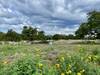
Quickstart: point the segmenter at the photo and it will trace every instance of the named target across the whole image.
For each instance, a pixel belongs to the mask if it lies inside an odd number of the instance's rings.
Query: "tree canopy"
[[[86,23],[82,23],[79,28],[75,33],[78,39],[79,38],[83,38],[81,39],[85,38],[86,34],[87,36],[88,34],[91,39],[95,38],[96,39],[100,39],[100,12],[98,11],[91,11],[93,12],[89,12],[88,15],[88,19]]]
[[[38,31],[37,28],[34,28],[30,26],[24,26],[21,33],[18,33],[12,29],[9,29],[7,32],[7,33],[0,32],[0,41],[18,41],[25,40],[29,41],[40,40],[46,40],[46,36],[44,32],[45,31]]]
[[[41,40],[45,39],[45,36],[44,31],[38,31],[37,28],[35,28],[24,26],[22,32],[22,38],[25,40],[33,41],[34,40]]]
[[[19,34],[11,29],[9,30],[8,31],[5,35],[5,40],[8,41],[20,41],[21,39],[20,34]]]

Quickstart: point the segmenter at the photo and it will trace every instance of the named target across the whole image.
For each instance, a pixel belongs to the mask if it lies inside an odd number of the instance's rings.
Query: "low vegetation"
[[[43,44],[34,44],[32,45],[1,45],[0,48],[0,75],[100,75],[100,46],[98,45],[67,45],[55,44],[51,45]]]

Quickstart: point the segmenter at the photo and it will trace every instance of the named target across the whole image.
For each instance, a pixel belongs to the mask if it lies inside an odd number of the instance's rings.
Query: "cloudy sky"
[[[21,32],[23,26],[28,25],[29,25],[33,27],[37,27],[41,30],[44,30],[46,34],[73,34],[75,30],[79,27],[80,23],[85,22],[87,19],[87,15],[86,13],[93,10],[100,10],[100,0],[0,0],[0,31],[6,32],[9,29],[13,29],[18,32]]]

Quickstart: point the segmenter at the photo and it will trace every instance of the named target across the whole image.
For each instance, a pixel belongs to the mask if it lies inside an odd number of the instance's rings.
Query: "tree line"
[[[66,39],[74,39],[74,36],[72,35],[62,35],[58,34],[52,35],[45,35],[44,31],[38,31],[38,29],[36,28],[34,28],[30,26],[28,27],[29,26],[24,26],[21,33],[18,33],[12,29],[9,29],[7,32],[7,33],[0,32],[0,41],[18,41],[25,40],[29,41],[40,40],[44,41],[47,40],[53,40]]]
[[[29,26],[24,26],[22,32],[20,33],[18,33],[12,29],[9,29],[7,32],[7,33],[0,32],[0,41],[17,41],[26,40],[30,41],[37,40],[45,40],[46,38],[46,37],[43,31],[38,31],[37,28],[32,28],[31,26],[27,27]]]
[[[88,13],[87,22],[81,24],[79,28],[78,29],[77,31],[76,29],[75,35],[70,34],[68,35],[54,34],[56,35],[45,35],[44,31],[38,31],[38,29],[36,28],[34,28],[30,26],[28,27],[29,26],[24,26],[21,33],[18,33],[12,29],[9,29],[7,32],[7,33],[0,32],[0,41],[17,41],[26,40],[30,41],[39,40],[44,40],[42,41],[47,40],[53,40],[66,39],[64,40],[71,39],[87,39],[85,38],[90,39],[100,39],[100,12],[98,11],[93,11]]]

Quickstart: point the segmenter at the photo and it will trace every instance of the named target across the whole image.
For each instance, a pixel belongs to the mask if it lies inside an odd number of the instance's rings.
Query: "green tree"
[[[5,39],[5,33],[1,32],[0,33],[0,41],[4,41]]]
[[[22,38],[25,40],[33,41],[34,40],[38,40],[40,37],[42,40],[42,36],[44,36],[44,32],[41,32],[37,31],[37,28],[33,28],[30,26],[31,27],[24,26],[22,32]]]
[[[38,34],[38,40],[46,40],[46,35],[45,37],[44,31],[39,31]]]
[[[83,39],[86,34],[88,34],[89,30],[87,29],[89,28],[87,24],[86,23],[82,23],[79,28],[75,33],[76,34],[76,38],[81,39]]]
[[[70,34],[66,36],[66,39],[75,39],[75,36],[71,34]]]
[[[22,39],[24,40],[28,40],[29,32],[28,31],[28,27],[26,26],[24,26],[21,34],[22,34]]]
[[[59,34],[55,34],[52,38],[55,40],[66,39],[66,36],[64,35]]]
[[[96,11],[91,11],[93,12],[88,13],[88,19],[86,23],[82,23],[79,28],[75,33],[77,38],[83,38],[87,35],[88,35],[92,38],[95,38],[100,39],[100,12]],[[93,37],[94,36],[96,37]]]
[[[8,41],[20,41],[21,39],[20,34],[19,34],[11,29],[9,30],[8,31],[5,36],[5,40]]]

